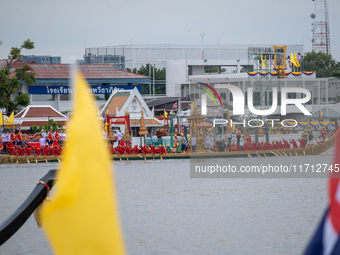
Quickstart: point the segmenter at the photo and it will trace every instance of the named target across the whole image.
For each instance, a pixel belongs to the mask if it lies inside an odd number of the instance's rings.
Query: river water
[[[190,178],[190,161],[186,160],[124,161],[114,163],[116,186],[119,198],[120,213],[128,254],[272,254],[301,254],[321,217],[327,205],[327,178],[321,178],[199,178]],[[0,165],[0,222],[4,221],[24,200],[34,187],[36,182],[49,170],[58,168],[58,164],[28,164],[24,165]],[[53,254],[42,232],[36,225],[34,218],[30,217],[21,229],[0,248],[0,254],[31,254],[40,255]],[[272,162],[278,163],[287,161],[287,157],[275,157]],[[331,162],[331,156],[326,158]],[[264,160],[260,158],[251,160]],[[300,162],[304,162],[303,156]],[[326,157],[321,155],[316,157]]]

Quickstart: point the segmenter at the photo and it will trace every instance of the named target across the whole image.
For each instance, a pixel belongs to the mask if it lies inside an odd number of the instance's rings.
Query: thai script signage
[[[28,86],[28,93],[31,94],[72,94],[74,89],[70,86],[57,86],[53,85],[55,86]],[[130,90],[135,88],[136,86],[140,93],[141,91],[141,85],[92,85],[89,90],[91,93],[96,94],[111,94],[114,90],[116,88],[119,90]]]

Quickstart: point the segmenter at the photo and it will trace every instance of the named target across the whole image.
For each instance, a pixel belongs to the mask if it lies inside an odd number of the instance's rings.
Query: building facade
[[[73,91],[72,85],[70,85],[71,77],[71,72],[72,66],[68,64],[36,64],[28,63],[30,69],[36,73],[35,75],[36,81],[34,84],[29,86],[23,83],[16,94],[28,92],[30,96],[30,105],[50,105],[60,112],[66,112],[72,110],[71,99],[71,95]],[[150,79],[149,77],[120,70],[111,64],[85,64],[77,66],[88,82],[91,88],[90,88],[96,99],[98,104],[104,104],[115,88],[121,90],[134,89],[135,87],[140,91],[143,84],[150,84]],[[23,63],[16,63],[17,65]]]
[[[61,64],[61,57],[59,56],[41,55],[22,55],[21,60],[24,62],[34,62],[38,64]]]

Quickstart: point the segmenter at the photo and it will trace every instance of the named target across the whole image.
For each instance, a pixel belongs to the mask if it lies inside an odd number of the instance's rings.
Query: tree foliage
[[[340,78],[340,62],[338,62],[332,58],[332,56],[326,53],[321,52],[317,52],[311,51],[313,52],[307,52],[301,62],[303,67],[305,71],[316,71],[316,77],[319,78],[332,77],[336,77]]]
[[[154,78],[155,80],[156,85],[155,88],[155,94],[166,94],[166,87],[165,83],[166,77],[166,70],[164,67],[161,69],[157,68],[150,64],[146,64],[144,67],[144,65],[138,70],[135,68],[132,70],[128,68],[125,70],[127,71],[151,77],[151,84],[153,81]],[[148,94],[150,93],[149,89],[149,85],[142,85],[142,86],[141,90],[142,94]]]
[[[20,81],[25,83],[31,86],[35,81],[35,72],[31,71],[28,65],[26,65],[20,68],[15,68],[14,73],[13,70],[12,65],[14,61],[21,58],[21,51],[24,49],[34,49],[34,42],[29,40],[24,41],[20,48],[16,47],[12,47],[5,66],[0,71],[0,108],[5,108],[7,115],[14,110],[18,110],[18,106],[25,106],[29,105],[29,95],[27,92],[19,95],[16,98],[12,99],[12,95],[14,95],[17,91],[20,86]]]
[[[205,69],[205,73],[222,73],[226,72],[226,69],[225,68],[221,68],[220,72],[219,69],[217,66],[206,66]]]

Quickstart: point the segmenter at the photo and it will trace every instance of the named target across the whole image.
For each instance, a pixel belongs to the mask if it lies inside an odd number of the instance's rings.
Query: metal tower
[[[328,0],[312,0],[314,3],[314,12],[310,16],[313,20],[313,24],[312,22],[313,27],[312,32],[313,32],[312,45],[312,50],[316,52],[323,52],[331,55],[330,40],[329,22],[328,15]]]

